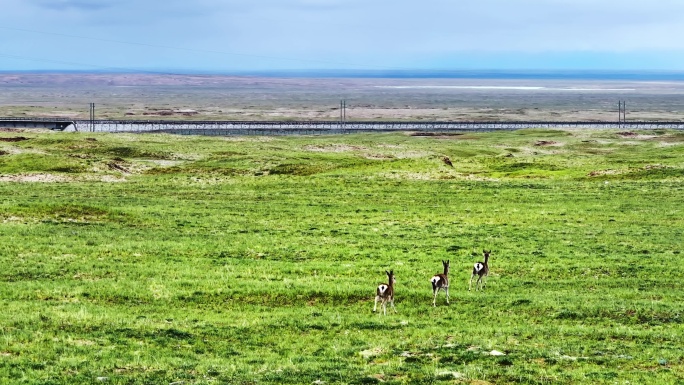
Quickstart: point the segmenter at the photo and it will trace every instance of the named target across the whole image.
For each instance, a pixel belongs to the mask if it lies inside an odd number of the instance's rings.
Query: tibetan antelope
[[[473,269],[469,285],[469,291],[471,290],[472,284],[472,280],[477,274],[478,278],[476,284],[476,290],[480,289],[484,290],[486,284],[486,280],[489,272],[489,268],[488,261],[492,250],[487,251],[483,249],[484,261],[475,263]]]
[[[394,310],[395,313],[397,313],[394,303],[394,285],[396,281],[393,270],[389,271],[385,271],[388,277],[388,283],[383,283],[379,284],[376,290],[375,304],[374,305],[373,312],[376,312],[377,308],[378,301],[381,301],[381,305],[384,315],[386,315],[386,306],[388,301]]]
[[[433,306],[436,306],[436,299],[437,295],[440,290],[444,290],[446,295],[446,301],[449,305],[449,282],[448,278],[449,266],[450,262],[448,261],[442,261],[443,267],[443,273],[434,275],[430,280],[432,284],[433,294]]]

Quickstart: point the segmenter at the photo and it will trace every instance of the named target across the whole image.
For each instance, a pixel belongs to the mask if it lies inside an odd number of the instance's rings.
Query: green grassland
[[[684,228],[684,133],[672,131],[644,132],[523,130],[510,132],[423,136],[401,134],[295,137],[241,137],[227,138],[6,131],[0,134],[0,383],[15,384],[401,384],[405,383],[468,384],[675,384],[684,382],[683,269],[681,251]],[[396,313],[372,314],[374,291],[390,268],[397,274]],[[447,306],[442,293],[433,309],[430,276],[441,271],[442,259],[451,259],[451,304]],[[482,249],[492,249],[491,271],[485,292],[467,291],[472,265],[482,259]],[[442,156],[449,156],[454,167],[444,164]]]

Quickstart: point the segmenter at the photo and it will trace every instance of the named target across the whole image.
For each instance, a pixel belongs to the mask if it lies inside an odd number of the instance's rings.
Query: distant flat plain
[[[89,103],[96,103],[96,119],[165,120],[340,120],[340,101],[345,99],[347,120],[373,121],[616,121],[618,117],[618,101],[626,101],[628,120],[684,121],[684,81],[586,80],[571,79],[561,80],[536,79],[338,78],[274,77],[194,75],[44,73],[0,73],[0,117],[61,117],[79,119],[89,119]]]

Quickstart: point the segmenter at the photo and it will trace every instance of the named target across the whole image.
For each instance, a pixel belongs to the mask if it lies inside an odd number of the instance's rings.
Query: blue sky
[[[366,70],[421,69],[670,70],[684,70],[684,0],[421,0],[99,0],[0,0],[0,71],[26,70],[235,71],[304,69],[345,69]]]

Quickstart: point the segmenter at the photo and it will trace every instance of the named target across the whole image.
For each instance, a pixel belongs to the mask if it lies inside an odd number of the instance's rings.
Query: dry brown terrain
[[[86,120],[89,116],[88,103],[95,103],[97,119],[124,119],[147,120],[172,119],[197,120],[339,120],[341,99],[347,100],[347,120],[490,121],[504,120],[517,121],[617,121],[617,101],[622,100],[627,102],[627,120],[684,120],[684,82],[641,82],[637,81],[464,79],[292,78],[180,75],[118,74],[0,74],[0,117],[65,117]]]

